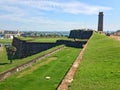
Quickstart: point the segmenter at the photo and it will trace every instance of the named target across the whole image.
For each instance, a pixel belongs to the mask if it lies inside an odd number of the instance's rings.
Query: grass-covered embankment
[[[49,57],[35,64],[31,67],[30,67],[25,70],[20,72],[15,75],[12,76],[8,78],[2,82],[0,84],[0,90],[56,90],[57,87],[60,82],[63,78],[66,73],[69,69],[72,64],[80,52],[81,49],[75,48],[67,47]],[[51,78],[50,79],[46,79],[47,76]]]
[[[28,42],[49,42],[54,43],[58,40],[67,40],[74,41],[74,39],[66,37],[33,37],[35,38],[29,37],[18,37],[19,39],[24,40]],[[87,41],[89,39],[76,39],[76,41]]]
[[[19,65],[21,65],[28,61],[32,60],[45,54],[54,50],[63,46],[64,45],[61,45],[57,46],[47,50],[34,55],[26,57],[26,58],[21,59],[17,59],[13,60],[13,62],[11,65],[10,62],[7,57],[7,53],[5,47],[0,48],[1,49],[0,52],[0,73],[3,72],[4,72],[12,68],[14,68]]]
[[[78,72],[77,72],[73,82],[69,88],[69,90],[120,90],[120,42],[113,40],[106,36],[95,33],[94,33],[91,39],[90,40],[82,60],[79,67]]]
[[[37,37],[37,38],[34,37],[33,39],[32,37],[19,37],[19,39],[24,40],[29,42],[56,42],[57,40],[69,40],[67,37]],[[70,39],[70,40],[72,40]]]

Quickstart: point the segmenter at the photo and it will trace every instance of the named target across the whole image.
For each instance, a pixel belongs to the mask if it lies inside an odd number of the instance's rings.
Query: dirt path
[[[110,37],[118,41],[120,41],[120,36],[115,36],[111,35]]]
[[[57,89],[58,90],[68,90],[70,83],[72,82],[75,75],[78,69],[79,65],[81,61],[86,48],[88,43],[84,46],[84,47],[75,61],[70,69],[66,75]]]

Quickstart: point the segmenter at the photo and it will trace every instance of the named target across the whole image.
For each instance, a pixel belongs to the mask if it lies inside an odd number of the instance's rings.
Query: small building
[[[0,30],[0,34],[4,34],[4,30]]]
[[[120,31],[118,31],[114,33],[114,35],[119,36],[120,36]]]
[[[4,31],[5,37],[5,38],[12,39],[14,38],[12,37],[17,37],[21,36],[21,33],[18,31]]]
[[[0,39],[4,39],[5,37],[5,35],[4,34],[0,34]]]

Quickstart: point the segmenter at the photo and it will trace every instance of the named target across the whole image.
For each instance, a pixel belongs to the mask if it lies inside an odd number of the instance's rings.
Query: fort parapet
[[[91,36],[93,32],[92,30],[71,30],[70,33],[69,38],[84,39],[89,39]]]
[[[53,47],[64,44],[65,45],[70,47],[81,48],[82,48],[82,44],[83,45],[88,41],[78,41],[64,40],[57,40],[57,41],[53,43],[47,42],[28,42],[24,40],[21,40],[15,37],[13,39],[12,45],[16,47],[17,51],[16,50],[15,58],[23,58],[31,55],[36,54],[40,52],[44,51]],[[76,31],[71,31],[69,36],[71,39],[74,35],[75,38],[88,39],[89,39],[92,34],[93,31],[77,31],[77,34]]]
[[[28,42],[23,40],[17,39],[19,38],[14,37],[12,45],[16,47],[17,48],[16,57],[21,58],[22,58],[38,53],[44,51],[53,47],[57,46],[57,44],[56,43],[52,43],[44,42],[46,43],[40,42],[41,43],[37,42]]]

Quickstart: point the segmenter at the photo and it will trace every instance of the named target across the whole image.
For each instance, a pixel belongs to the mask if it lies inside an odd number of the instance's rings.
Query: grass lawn
[[[12,43],[12,39],[0,39],[0,43],[4,43],[2,44],[7,43]]]
[[[65,48],[49,57],[41,61],[26,69],[18,73],[17,73],[14,75],[1,82],[0,83],[0,90],[56,90],[57,87],[60,82],[64,77],[64,76],[69,69],[72,64],[77,57],[80,52],[81,49],[68,47],[65,47]],[[50,77],[50,79],[46,79],[46,77]]]
[[[6,49],[4,47],[0,47],[0,68],[1,70],[1,65],[7,63],[8,61],[7,52],[6,54]]]
[[[56,42],[58,40],[68,40],[68,38],[66,37],[39,37],[35,38],[25,37],[18,37],[22,40],[25,40],[31,42]]]
[[[57,46],[55,47],[42,52],[31,56],[25,57],[27,58],[13,60],[13,62],[11,65],[10,62],[7,57],[7,53],[5,48],[0,48],[0,73],[5,71],[11,68],[13,68],[26,62],[31,60],[44,54],[53,50],[55,50],[55,49],[60,47],[64,45],[59,45],[61,46]]]
[[[69,90],[120,90],[120,42],[113,40],[106,36],[95,33],[94,33],[89,43],[82,60],[73,82],[69,88]]]
[[[51,38],[47,37],[49,38],[37,38],[32,41],[33,42],[56,42],[58,40],[68,40],[68,38],[66,37],[61,37]]]

